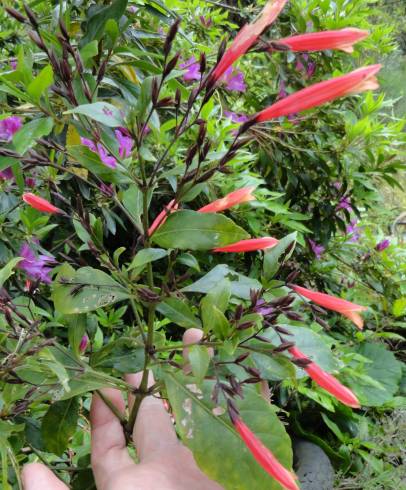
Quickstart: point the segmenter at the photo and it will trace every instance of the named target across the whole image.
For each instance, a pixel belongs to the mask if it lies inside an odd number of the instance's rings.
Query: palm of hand
[[[221,486],[211,480],[199,470],[195,462],[192,453],[178,441],[172,422],[161,401],[152,397],[145,398],[140,407],[133,435],[140,462],[139,464],[134,463],[127,450],[124,434],[120,422],[99,397],[94,394],[91,411],[92,441],[92,466],[98,490],[191,490],[221,490]],[[41,464],[35,463],[25,466],[22,475],[24,490],[67,490],[66,485],[59,480],[48,468]],[[104,392],[120,411],[124,411],[125,404],[120,392],[112,389],[105,389]],[[127,380],[137,386],[139,382],[139,375],[130,375]]]

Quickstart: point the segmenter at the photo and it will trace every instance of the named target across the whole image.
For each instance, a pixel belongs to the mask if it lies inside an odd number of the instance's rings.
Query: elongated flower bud
[[[278,240],[272,237],[261,237],[263,238],[258,238],[243,240],[226,246],[213,249],[214,252],[248,252],[262,250],[273,247],[278,244]]]
[[[255,459],[267,473],[268,473],[287,490],[299,490],[296,480],[297,477],[280,463],[273,454],[255,435],[241,419],[230,410],[230,415],[232,415],[232,421],[237,431]]]
[[[330,50],[337,49],[348,53],[352,53],[354,44],[364,39],[369,35],[368,31],[355,28],[345,28],[338,30],[333,30],[310,33],[302,34],[277,40],[275,44],[286,46],[292,51],[301,52],[305,51],[309,52],[313,51]]]
[[[204,213],[213,213],[220,212],[242,203],[251,201],[255,200],[255,196],[251,195],[255,187],[251,185],[250,187],[242,188],[232,192],[220,199],[216,200],[201,208],[197,211]]]
[[[367,310],[367,307],[362,306],[337,297],[304,288],[296,285],[292,285],[292,289],[298,294],[308,299],[322,307],[339,313],[348,318],[362,331],[363,326],[363,320],[359,313]]]
[[[169,214],[170,214],[178,209],[178,203],[175,202],[175,200],[171,200],[158,215],[155,219],[151,225],[148,230],[148,236],[151,236],[156,230],[160,226],[165,222]]]
[[[307,373],[317,384],[344,404],[353,408],[360,408],[360,403],[352,391],[343,385],[332,375],[323,370],[321,367],[312,361],[296,347],[292,347],[288,349],[291,355],[297,360],[305,360],[310,362],[305,366],[303,368]]]
[[[217,81],[234,62],[249,50],[251,46],[255,43],[262,32],[269,26],[270,26],[280,13],[287,2],[287,0],[269,0],[257,21],[251,24],[247,24],[240,30],[230,46],[225,52],[211,74],[210,79],[213,83]]]
[[[55,206],[45,199],[32,193],[24,193],[22,197],[25,202],[33,208],[39,211],[54,214],[63,214],[63,211]]]
[[[294,93],[284,98],[267,108],[261,111],[253,118],[256,123],[263,122],[279,117],[297,113],[323,104],[327,102],[332,101],[340,97],[378,88],[379,86],[375,76],[381,68],[381,65],[377,64],[358,69],[345,75],[315,84]]]

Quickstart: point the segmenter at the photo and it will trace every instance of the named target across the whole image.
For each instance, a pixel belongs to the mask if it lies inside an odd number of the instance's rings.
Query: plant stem
[[[115,406],[108,397],[103,394],[100,390],[95,390],[98,395],[106,405],[120,421],[122,423],[126,423],[126,419],[125,418]]]

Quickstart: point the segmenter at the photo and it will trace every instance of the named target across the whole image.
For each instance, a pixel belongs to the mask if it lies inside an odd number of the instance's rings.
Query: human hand
[[[133,438],[140,462],[136,464],[128,453],[123,429],[120,422],[96,393],[92,400],[90,417],[91,425],[91,459],[93,472],[98,490],[222,490],[221,486],[207,477],[197,466],[190,450],[179,442],[170,416],[165,409],[161,400],[151,396],[145,397],[140,406],[133,433]],[[45,465],[38,463],[30,463],[23,468],[22,477],[24,490],[68,490],[67,486],[52,473]],[[125,409],[125,403],[120,391],[113,389],[103,389],[103,394],[123,413]],[[141,380],[142,372],[126,376],[127,382],[138,388]],[[149,383],[154,383],[151,375]],[[131,405],[134,400],[128,400]]]

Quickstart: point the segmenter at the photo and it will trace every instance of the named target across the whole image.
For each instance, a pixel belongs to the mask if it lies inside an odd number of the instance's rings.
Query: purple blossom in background
[[[244,75],[241,71],[230,66],[225,72],[221,79],[225,83],[225,87],[227,90],[241,92],[246,92],[246,86],[244,80]]]
[[[11,116],[4,119],[0,120],[0,140],[4,140],[7,142],[11,142],[14,134],[22,127],[22,122],[20,117],[16,116]]]
[[[241,123],[245,122],[249,119],[248,116],[247,116],[243,114],[239,114],[229,111],[224,111],[224,115],[228,118],[234,123]]]
[[[322,255],[325,251],[325,247],[320,244],[318,244],[314,241],[311,239],[309,239],[310,248],[315,255],[318,260],[320,259]]]
[[[361,228],[356,224],[358,223],[356,219],[352,219],[354,220],[351,220],[349,225],[347,225],[346,230],[347,235],[351,235],[351,236],[348,241],[354,243],[358,242],[361,236]]]
[[[19,268],[25,271],[30,278],[41,281],[47,284],[51,284],[51,279],[49,276],[49,272],[53,269],[46,265],[56,262],[54,258],[46,255],[38,255],[31,249],[27,243],[25,243],[20,250],[19,256],[24,259],[18,265]]]
[[[390,241],[389,239],[385,239],[381,241],[375,246],[375,249],[376,251],[381,252],[390,246]]]
[[[34,188],[36,185],[36,181],[35,179],[31,177],[27,177],[25,180],[25,185],[28,187]]]
[[[92,151],[98,154],[102,162],[107,166],[114,169],[117,165],[117,161],[113,156],[109,155],[101,143],[96,144],[91,140],[87,138],[81,137],[81,143],[86,146]]]
[[[17,60],[15,58],[11,58],[9,62],[10,64],[10,66],[12,70],[16,70],[18,65]]]
[[[296,71],[303,72],[305,71],[305,68],[303,64],[299,59],[296,63],[295,67]]]
[[[196,80],[200,80],[201,78],[200,67],[200,63],[195,60],[197,59],[193,56],[183,63],[179,65],[181,69],[186,69],[186,71],[183,75],[183,77],[185,81]]]
[[[350,212],[352,211],[351,202],[351,201],[350,197],[346,196],[343,196],[340,200],[336,208],[337,210],[342,209],[344,209]]]
[[[285,98],[288,95],[286,89],[286,84],[284,80],[281,80],[279,85],[279,89],[278,98],[281,99]]]
[[[309,62],[307,65],[306,71],[306,75],[309,80],[314,74],[316,70],[316,63],[314,62]]]
[[[124,158],[128,158],[131,154],[134,143],[134,141],[131,137],[127,136],[120,130],[115,130],[115,135],[117,140],[119,144],[119,153],[120,157]]]
[[[340,190],[342,186],[342,182],[338,181],[337,181],[333,183],[333,186],[336,188],[334,189]]]
[[[129,12],[133,14],[135,14],[137,11],[139,9],[135,6],[129,6],[128,9]]]

